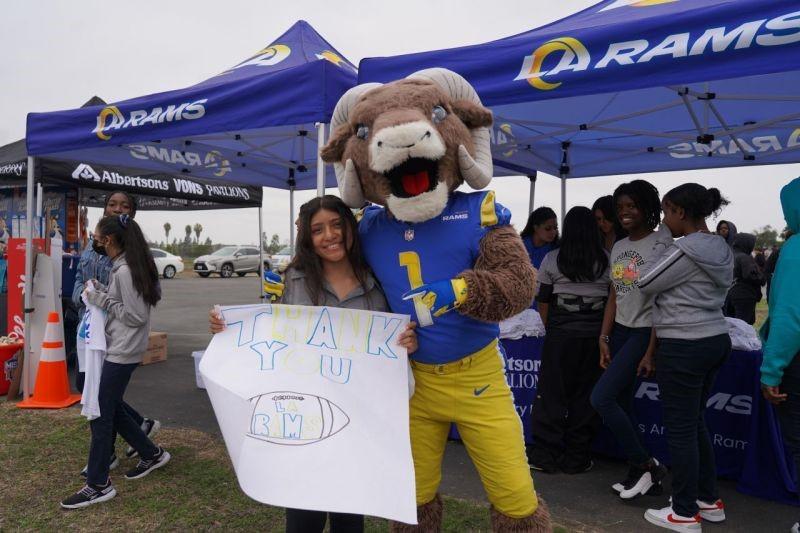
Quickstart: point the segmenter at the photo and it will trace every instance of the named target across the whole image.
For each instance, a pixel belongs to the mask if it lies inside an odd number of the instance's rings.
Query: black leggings
[[[286,533],[323,533],[328,516],[330,516],[330,533],[362,533],[364,530],[364,516],[362,515],[306,510],[286,508]]]

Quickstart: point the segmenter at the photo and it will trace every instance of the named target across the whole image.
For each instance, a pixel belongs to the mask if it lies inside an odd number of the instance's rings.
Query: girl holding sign
[[[150,325],[150,310],[160,299],[157,268],[140,228],[129,215],[124,215],[108,216],[100,220],[94,232],[93,248],[98,254],[108,256],[112,263],[108,288],[95,281],[95,290],[86,293],[86,300],[106,311],[105,333],[107,341],[106,358],[103,363],[98,392],[98,401],[101,415],[90,422],[92,436],[89,455],[86,485],[79,491],[61,502],[62,508],[75,509],[112,499],[117,494],[109,476],[109,454],[115,429],[141,456],[137,466],[125,474],[125,479],[138,479],[163,466],[170,460],[170,454],[147,437],[140,426],[125,408],[123,397],[133,372],[139,365],[147,348]]]
[[[384,294],[372,275],[362,255],[358,235],[357,222],[351,210],[337,196],[328,195],[310,200],[301,206],[297,223],[298,232],[296,253],[285,274],[284,284],[274,283],[270,293],[283,293],[277,301],[284,304],[334,307],[385,312],[389,312]],[[296,509],[286,509],[286,533],[311,533],[323,531],[330,515],[331,531],[344,532],[362,532],[364,528],[364,517],[360,515]],[[406,349],[409,355],[417,350],[417,339],[414,330],[415,324],[411,323],[408,329],[398,337],[398,344]],[[209,317],[211,333],[218,333],[225,328],[224,320],[212,309]]]

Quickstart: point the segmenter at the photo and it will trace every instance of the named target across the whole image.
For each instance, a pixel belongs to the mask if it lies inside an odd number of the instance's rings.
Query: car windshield
[[[286,255],[290,256],[292,255],[292,251],[291,247],[287,247],[289,246],[283,248],[276,254],[279,255]]]
[[[226,256],[233,255],[236,249],[236,247],[232,246],[227,246],[229,247],[224,247],[212,253],[211,255],[216,256]]]

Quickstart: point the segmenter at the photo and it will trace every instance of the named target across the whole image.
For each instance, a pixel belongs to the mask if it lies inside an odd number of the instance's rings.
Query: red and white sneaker
[[[671,506],[660,509],[649,509],[645,512],[644,517],[650,523],[663,528],[679,532],[688,533],[698,533],[702,531],[701,523],[699,514],[693,517],[684,517],[674,513]]]
[[[726,519],[723,500],[719,499],[712,503],[708,503],[698,500],[696,502],[699,508],[699,514],[702,519],[710,522],[717,523],[722,522]]]

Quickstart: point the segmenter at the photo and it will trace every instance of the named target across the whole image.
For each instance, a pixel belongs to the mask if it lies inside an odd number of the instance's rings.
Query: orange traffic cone
[[[33,396],[17,404],[20,408],[62,408],[77,403],[81,398],[81,394],[70,394],[63,336],[58,313],[51,312],[48,317],[48,321],[42,346]]]

